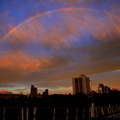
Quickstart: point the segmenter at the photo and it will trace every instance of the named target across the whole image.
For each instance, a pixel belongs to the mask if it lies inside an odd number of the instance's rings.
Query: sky
[[[6,90],[10,91],[14,93],[21,93],[28,94],[30,91],[30,87],[33,83],[38,89],[38,92],[42,93],[45,89],[49,89],[50,94],[65,94],[72,93],[72,78],[78,76],[83,73],[91,79],[92,85],[92,89],[96,91],[98,86],[98,84],[102,83],[111,87],[111,88],[115,88],[120,89],[120,6],[120,0],[0,0],[0,90]]]

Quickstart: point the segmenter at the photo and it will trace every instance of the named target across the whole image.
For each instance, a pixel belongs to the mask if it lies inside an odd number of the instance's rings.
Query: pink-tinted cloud
[[[111,12],[103,11],[91,11],[87,10],[61,11],[40,17],[23,25],[6,38],[5,40],[1,42],[0,46],[3,53],[4,54],[0,54],[0,82],[4,83],[5,82],[20,82],[24,85],[24,81],[26,82],[35,84],[36,82],[40,87],[40,83],[43,82],[42,85],[47,87],[49,86],[66,86],[68,87],[72,85],[63,85],[62,81],[60,84],[54,82],[57,80],[71,79],[71,78],[80,74],[80,73],[84,73],[88,75],[93,74],[120,69],[119,57],[120,55],[120,16],[111,8]],[[58,15],[55,19],[53,16],[57,14]]]

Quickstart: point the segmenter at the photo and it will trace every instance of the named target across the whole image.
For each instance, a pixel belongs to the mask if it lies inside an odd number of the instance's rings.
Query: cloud
[[[66,79],[70,79],[75,76],[77,76],[81,73],[84,73],[88,75],[93,74],[120,69],[120,51],[120,16],[118,13],[119,8],[114,9],[114,4],[110,4],[113,5],[107,10],[102,11],[85,9],[83,10],[74,10],[54,12],[47,15],[41,16],[33,20],[28,22],[20,27],[6,38],[5,40],[0,43],[0,82],[3,83],[17,82],[22,84],[27,81],[28,84],[32,83],[37,84],[42,87],[49,86],[53,87],[66,86],[68,87],[72,85],[63,84],[62,80]],[[71,1],[71,4],[74,4],[79,1]],[[90,4],[89,0],[84,2],[89,4]],[[104,4],[101,1],[100,4]],[[97,2],[95,4],[99,5]]]
[[[66,57],[66,56],[64,57],[59,55],[55,55],[54,57],[54,55],[48,59],[43,57],[34,58],[29,56],[28,55],[21,52],[16,52],[12,53],[8,53],[1,55],[0,62],[0,81],[1,83],[8,82],[13,82],[18,81],[22,79],[26,76],[28,75],[26,74],[30,74],[35,71],[40,71],[50,69],[59,68],[63,65],[66,66],[65,64],[69,62],[70,57]]]
[[[92,81],[92,89],[97,90],[98,83],[99,84],[101,83],[108,86],[112,89],[112,88],[116,88],[120,89],[120,85],[119,87],[120,82],[119,79],[120,75],[120,71],[118,70],[116,71],[114,71],[102,73],[94,75],[89,75],[89,76]]]
[[[7,83],[1,83],[0,86],[1,90],[5,88],[6,90],[7,87],[11,88],[16,87],[14,85]]]
[[[35,59],[32,60],[31,58],[20,52],[16,52],[12,53],[6,53],[3,55],[1,55],[0,60],[0,82],[4,83],[5,82],[10,82],[17,81],[24,77],[27,73],[31,71],[38,70],[40,69],[40,64],[41,64],[39,60]]]

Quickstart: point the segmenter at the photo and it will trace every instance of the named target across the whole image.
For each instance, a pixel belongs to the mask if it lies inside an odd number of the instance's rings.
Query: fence
[[[56,108],[34,107],[24,108],[16,107],[18,108],[12,107],[6,107],[0,108],[0,120],[86,120],[97,119],[101,119],[99,120],[106,118],[120,118],[120,106],[110,106],[110,105],[107,107],[94,107],[94,104],[92,104],[90,108]]]
[[[110,118],[117,119],[115,118],[120,118],[120,106],[115,105],[117,106],[112,106],[110,105],[106,107],[94,107],[94,104],[92,104],[90,110],[91,108],[91,118],[99,119],[108,118],[106,119]]]

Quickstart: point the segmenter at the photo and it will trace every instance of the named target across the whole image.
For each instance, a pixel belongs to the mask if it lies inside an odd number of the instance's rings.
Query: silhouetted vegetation
[[[3,107],[65,107],[63,108],[67,107],[76,108],[74,107],[81,108],[79,107],[83,108],[90,107],[91,103],[94,103],[96,107],[97,106],[108,106],[109,104],[114,105],[119,105],[120,103],[120,91],[111,91],[110,94],[102,94],[94,93],[87,96],[87,95],[80,93],[76,95],[58,95],[60,94],[51,95],[46,98],[38,98],[34,97],[34,98],[25,96],[21,96],[17,98],[16,99],[12,97],[13,98],[7,99],[1,98],[0,101],[0,106]]]

